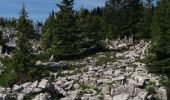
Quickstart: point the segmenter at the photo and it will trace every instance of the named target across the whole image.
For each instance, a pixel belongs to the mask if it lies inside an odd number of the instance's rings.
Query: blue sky
[[[5,17],[9,18],[13,17],[18,18],[19,14],[18,16],[19,11],[22,6],[23,3],[25,3],[27,11],[29,14],[29,18],[34,20],[35,21],[44,21],[47,17],[51,10],[52,12],[52,10],[56,11],[59,9],[55,6],[57,5],[55,4],[60,2],[60,0],[0,0],[0,17]],[[83,6],[85,8],[91,9],[98,6],[104,6],[105,2],[105,0],[75,0],[75,2],[74,9],[78,9]]]

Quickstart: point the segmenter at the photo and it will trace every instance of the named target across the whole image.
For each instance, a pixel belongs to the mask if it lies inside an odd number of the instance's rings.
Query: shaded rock
[[[47,100],[46,97],[46,95],[42,93],[41,93],[34,98],[31,100]]]

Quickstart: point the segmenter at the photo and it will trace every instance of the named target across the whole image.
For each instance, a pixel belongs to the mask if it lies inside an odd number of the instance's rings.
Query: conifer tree
[[[145,0],[147,1],[144,7],[143,8],[143,14],[141,15],[143,15],[138,26],[139,32],[138,30],[138,34],[136,34],[136,37],[141,38],[151,38],[151,27],[152,19],[154,11],[153,0]]]
[[[121,3],[120,5],[121,0],[107,0],[105,4],[104,17],[105,23],[104,27],[105,25],[105,30],[108,35],[108,37],[115,37],[117,34],[118,36],[119,30],[120,32],[119,27],[121,26],[118,26],[119,22],[119,9],[121,5]]]
[[[42,46],[42,49],[45,50],[46,50],[52,47],[53,42],[54,44],[55,38],[54,39],[55,35],[56,31],[55,33],[56,29],[56,20],[54,11],[52,11],[49,16],[45,23],[44,28],[43,26],[42,40],[42,44],[41,42]]]
[[[0,31],[0,46],[2,46],[4,44],[3,35],[2,31]]]
[[[127,18],[128,16],[128,26],[127,24],[129,32],[129,33],[133,35],[135,35],[138,31],[138,25],[140,21],[140,19],[142,15],[141,11],[142,13],[142,4],[141,0],[128,0],[128,9],[127,10],[128,14]]]
[[[4,74],[1,77],[1,79],[4,81],[0,84],[5,86],[10,84],[10,85],[14,83],[19,83],[26,82],[28,78],[29,80],[31,76],[27,75],[29,74],[29,68],[35,65],[32,59],[31,58],[31,46],[29,34],[32,34],[30,30],[30,24],[28,24],[29,22],[27,18],[27,14],[25,10],[25,6],[22,7],[18,23],[17,24],[17,28],[19,32],[18,31],[17,38],[18,38],[16,42],[17,42],[16,48],[12,56],[12,59],[7,59],[7,62],[4,62],[5,68]]]
[[[169,13],[170,9],[170,1],[168,0],[162,0],[160,1],[159,1],[155,10],[154,16],[153,18],[152,27],[153,45],[151,51],[151,52],[153,55],[152,60],[151,58],[150,66],[151,70],[157,73],[161,73],[166,74],[169,76],[170,76],[169,72],[170,70],[170,38],[170,19],[169,21],[170,15]]]
[[[20,17],[18,21],[17,26],[16,26],[18,31],[24,34],[26,34],[24,35],[30,39],[34,39],[35,37],[33,25],[32,21],[27,19],[28,15],[27,11],[26,13],[25,5],[23,4],[22,10],[21,8],[19,15],[20,13]]]
[[[53,47],[53,51],[56,56],[56,58],[65,58],[70,55],[73,55],[78,52],[78,48],[77,44],[79,40],[78,37],[76,27],[76,23],[74,22],[76,22],[73,9],[74,0],[62,0],[61,4],[57,4],[57,5],[60,9],[56,16],[57,17],[56,26],[55,39]]]

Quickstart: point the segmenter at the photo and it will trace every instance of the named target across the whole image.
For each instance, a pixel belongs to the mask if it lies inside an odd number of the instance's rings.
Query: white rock
[[[80,87],[80,85],[78,84],[74,84],[74,89],[79,89]]]
[[[106,95],[110,95],[110,91],[111,93],[110,88],[112,88],[108,85],[106,85],[102,87],[102,94]]]
[[[128,100],[130,96],[128,95],[130,94],[119,94],[121,95],[117,95],[113,97],[113,100]]]
[[[111,82],[112,81],[113,82],[117,81],[121,81],[125,79],[125,77],[123,76],[118,76],[120,77],[112,78]]]
[[[109,95],[105,95],[104,98],[104,100],[113,100],[113,98]],[[98,99],[97,98],[97,100],[98,100]]]
[[[126,71],[129,72],[133,72],[134,71],[134,67],[126,67]]]
[[[40,61],[36,61],[36,64],[34,65],[38,66],[42,64],[42,62]]]
[[[38,93],[42,91],[42,88],[35,88],[31,91],[34,93]]]
[[[68,79],[76,81],[79,81],[79,76],[78,75],[74,75],[72,76],[68,76]]]
[[[116,58],[120,58],[124,56],[122,55],[124,54],[118,53],[116,54]]]
[[[40,88],[45,89],[48,82],[48,80],[42,79],[38,86]]]
[[[103,80],[97,80],[98,85],[99,84],[102,84],[103,82]]]
[[[19,86],[25,88],[26,88],[30,86],[32,82],[29,82],[25,83]]]
[[[116,47],[119,49],[128,49],[128,47],[124,42],[124,44],[120,44]]]
[[[138,96],[140,99],[145,100],[146,100],[148,93],[149,92],[143,91],[139,93]]]
[[[74,82],[75,81],[69,81],[65,83],[60,87],[65,88],[72,87]]]
[[[14,85],[12,89],[14,91],[22,90],[20,89],[22,88],[18,85]]]
[[[165,88],[166,87],[160,87],[157,92],[157,96],[162,100],[168,100],[168,96],[167,91]]]
[[[112,76],[113,74],[113,70],[111,69],[107,71],[106,71],[102,74],[107,75],[108,75]]]
[[[38,85],[38,81],[36,81],[32,83],[30,87],[32,88],[36,88]]]
[[[54,60],[54,56],[52,55],[49,60],[49,62],[53,62]]]
[[[117,77],[121,74],[124,73],[119,70],[115,70],[114,72],[114,76]]]
[[[24,95],[22,94],[18,94],[17,99],[18,100],[24,100]]]

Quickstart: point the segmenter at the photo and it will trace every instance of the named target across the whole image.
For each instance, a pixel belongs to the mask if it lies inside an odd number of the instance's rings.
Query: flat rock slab
[[[40,88],[45,89],[48,82],[48,80],[42,79],[38,86]]]

